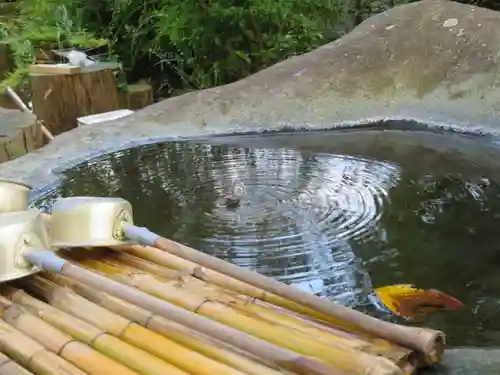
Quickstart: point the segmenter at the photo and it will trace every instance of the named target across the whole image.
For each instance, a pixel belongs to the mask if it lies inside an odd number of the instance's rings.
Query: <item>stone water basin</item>
[[[165,236],[352,307],[373,312],[368,296],[374,287],[397,283],[412,283],[424,288],[436,288],[461,300],[467,307],[464,311],[433,313],[422,324],[446,331],[451,348],[471,347],[494,348],[500,345],[500,230],[500,147],[494,138],[463,135],[426,130],[410,132],[399,127],[376,127],[328,132],[288,133],[207,138],[195,141],[169,142],[145,145],[101,156],[63,172],[62,185],[45,193],[33,205],[49,211],[52,200],[60,196],[84,195],[121,196],[133,204],[135,221]],[[239,197],[239,206],[227,208],[223,198],[236,190]],[[452,374],[470,373],[457,367]]]

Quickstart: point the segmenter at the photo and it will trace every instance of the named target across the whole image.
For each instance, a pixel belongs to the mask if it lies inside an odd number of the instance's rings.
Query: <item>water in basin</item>
[[[376,129],[217,138],[194,142],[170,142],[142,146],[102,156],[65,171],[62,184],[36,201],[35,206],[49,210],[52,201],[59,196],[85,195],[120,196],[133,203],[135,222],[172,239],[355,308],[370,310],[369,294],[372,288],[397,283],[412,283],[424,288],[435,288],[458,298],[468,306],[464,311],[435,313],[426,318],[425,325],[445,330],[452,346],[491,346],[500,343],[500,148],[490,139],[426,131]],[[239,205],[228,208],[224,198],[238,189]]]

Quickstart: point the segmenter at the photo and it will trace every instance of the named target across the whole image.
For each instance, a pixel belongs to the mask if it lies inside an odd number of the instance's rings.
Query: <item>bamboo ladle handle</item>
[[[347,375],[341,371],[315,358],[306,357],[294,352],[272,344],[192,312],[176,306],[131,287],[112,280],[73,264],[57,256],[53,252],[35,250],[25,254],[26,259],[44,271],[58,273],[138,306],[178,323],[199,331],[271,362],[281,367],[301,375]]]
[[[342,320],[359,328],[363,331],[376,337],[383,338],[387,340],[424,353],[427,364],[434,364],[440,361],[444,352],[445,337],[442,332],[434,330],[403,326],[383,321],[347,307],[343,306],[302,291],[273,279],[241,267],[165,238],[151,232],[145,228],[133,226],[128,226],[123,229],[127,237],[143,245],[153,246],[164,251],[226,275],[299,304],[310,308],[327,316]]]

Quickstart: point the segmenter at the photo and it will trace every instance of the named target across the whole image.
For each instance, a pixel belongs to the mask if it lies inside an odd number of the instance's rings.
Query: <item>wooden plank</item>
[[[117,69],[119,66],[115,63],[100,63],[93,64],[85,67],[76,66],[72,66],[68,64],[36,64],[31,66],[30,71],[33,74],[49,74],[70,75],[86,73],[100,71],[110,69]]]

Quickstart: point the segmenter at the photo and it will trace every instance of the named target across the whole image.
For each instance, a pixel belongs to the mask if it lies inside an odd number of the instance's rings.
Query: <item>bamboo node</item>
[[[105,336],[106,336],[109,334],[105,331],[101,331],[93,337],[88,343],[89,346],[94,347],[97,340],[102,337]]]
[[[3,316],[4,314],[4,320],[7,321],[15,321],[21,317],[23,313],[23,311],[21,307],[17,305],[12,305],[6,309],[5,310]]]
[[[198,314],[200,309],[201,309],[204,304],[208,303],[212,303],[215,302],[210,300],[210,299],[206,299],[202,301],[193,311],[194,313]]]
[[[193,276],[199,279],[204,280],[204,279],[206,275],[206,268],[198,266],[199,267],[195,267],[192,274],[193,274]]]

